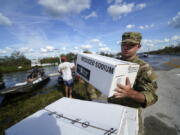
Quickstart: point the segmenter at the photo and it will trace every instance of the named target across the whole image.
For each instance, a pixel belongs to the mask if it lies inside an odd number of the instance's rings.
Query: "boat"
[[[146,53],[142,53],[138,55],[140,58],[148,58],[149,56],[150,55]]]
[[[7,95],[21,93],[26,93],[31,91],[42,86],[49,80],[49,76],[45,75],[44,75],[40,77],[31,82],[27,82],[27,81],[15,84],[15,86],[8,88],[6,88],[0,91],[0,95]]]
[[[148,57],[149,55],[145,53],[144,52],[143,57]]]

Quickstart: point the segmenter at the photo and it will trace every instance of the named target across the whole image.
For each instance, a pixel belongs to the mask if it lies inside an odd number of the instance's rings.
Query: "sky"
[[[52,57],[59,56],[59,54],[72,52],[75,53],[83,52],[84,50],[88,50],[94,53],[104,52],[109,53],[117,53],[121,51],[120,45],[122,33],[133,31],[142,33],[143,38],[140,52],[155,50],[163,48],[172,44],[175,45],[180,42],[180,0],[0,0],[0,56],[10,56],[13,51],[20,51],[28,58],[33,58]]]

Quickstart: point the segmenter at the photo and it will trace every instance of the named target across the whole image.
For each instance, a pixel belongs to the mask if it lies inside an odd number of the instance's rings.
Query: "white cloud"
[[[75,45],[74,49],[77,50],[80,48],[76,46]]]
[[[6,47],[5,50],[9,51],[13,51],[13,49],[9,47]]]
[[[63,47],[62,50],[65,51],[66,49],[66,47]]]
[[[83,45],[79,47],[82,47],[80,48],[84,50],[91,49],[93,47],[90,45]]]
[[[123,0],[107,0],[108,5],[109,4],[113,2],[116,4],[118,4],[122,3]]]
[[[112,5],[107,9],[109,14],[114,20],[122,18],[121,17],[121,15],[126,14],[132,12],[134,5],[133,3],[129,4],[117,5]]]
[[[106,45],[102,43],[103,42],[98,39],[91,39],[90,41],[91,43],[100,47],[105,47]]]
[[[12,24],[11,20],[7,17],[5,16],[1,13],[0,14],[0,24],[2,25],[11,26]]]
[[[139,26],[140,29],[144,29],[146,27],[142,26]]]
[[[113,2],[115,0],[107,0],[108,5],[109,4]]]
[[[55,50],[56,49],[52,46],[46,46],[47,51],[51,52]]]
[[[129,29],[136,27],[135,26],[134,24],[130,24],[125,27]]]
[[[171,40],[174,41],[180,41],[180,36],[175,35],[171,37]]]
[[[40,49],[42,53],[46,53],[47,51],[48,50],[44,48],[40,48]]]
[[[178,12],[176,16],[171,19],[168,23],[169,25],[175,27],[176,28],[180,28],[180,12]]]
[[[150,43],[148,44],[147,45],[147,46],[152,47],[156,46],[155,45],[151,43]]]
[[[116,44],[120,45],[121,44],[121,40],[117,41],[116,40]]]
[[[44,48],[40,48],[40,49],[42,53],[52,52],[56,49],[52,46],[47,46]]]
[[[22,47],[18,49],[20,52],[25,53],[30,53],[34,51],[32,48],[24,47]]]
[[[136,9],[139,10],[140,10],[146,7],[146,4],[144,3],[140,3],[142,4],[137,4]]]
[[[131,3],[127,4],[125,3],[121,4],[122,1],[119,1],[114,4],[108,7],[107,11],[108,13],[113,19],[114,20],[120,19],[122,15],[125,15],[131,12],[138,10],[140,10],[146,7],[146,4],[145,3],[137,4]]]
[[[133,28],[143,29],[141,30],[145,29],[149,29],[154,27],[154,24],[152,24],[146,25],[148,24],[145,25],[137,26],[134,24],[130,24],[126,25],[126,28],[130,29]]]
[[[0,55],[4,55],[7,56],[11,54],[11,53],[15,50],[9,47],[4,47],[6,48],[0,49]]]
[[[164,42],[170,42],[170,39],[166,38],[165,37]]]
[[[141,41],[143,42],[141,43],[146,44],[157,44],[164,43],[164,39],[160,40],[149,40],[145,39]]]
[[[156,39],[154,40],[143,39],[142,41],[143,47],[144,45],[147,46],[152,46],[150,47],[162,45],[168,46],[166,45],[173,45],[171,44],[175,45],[180,42],[180,36],[175,35],[169,38],[166,38],[159,40]]]
[[[41,30],[37,28],[30,29],[26,27],[21,26],[19,27],[15,29],[14,29],[13,33],[16,38],[20,43],[16,45],[13,46],[17,46],[15,47],[19,48],[24,46],[35,49],[44,48],[45,45],[50,44],[47,42],[49,42],[46,36],[46,33],[45,33]]]
[[[102,47],[98,49],[100,50],[98,51],[103,52],[111,52],[111,49],[108,47]]]
[[[57,16],[63,16],[67,14],[78,14],[82,11],[86,9],[89,9],[90,8],[91,0],[39,0],[39,4],[45,7],[47,11],[50,15]]]
[[[151,24],[150,26],[151,28],[154,27],[154,24]]]
[[[95,17],[98,17],[95,11],[92,12],[88,15],[83,18],[87,19]]]
[[[7,51],[2,49],[0,49],[0,55],[3,55],[7,53]]]
[[[90,42],[99,44],[101,41],[98,39],[91,39]]]
[[[119,4],[122,3],[123,0],[115,0],[115,4]]]
[[[154,26],[154,24],[150,24],[152,25],[144,25],[138,26],[138,28],[143,30],[144,29],[153,28]]]

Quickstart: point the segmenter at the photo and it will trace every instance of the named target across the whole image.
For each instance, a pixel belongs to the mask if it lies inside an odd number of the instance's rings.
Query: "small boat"
[[[15,84],[15,86],[13,87],[4,89],[0,91],[0,95],[16,94],[19,93],[26,93],[31,91],[42,86],[43,85],[49,80],[49,76],[45,75],[42,76],[31,82],[27,82],[27,81]]]
[[[144,52],[143,57],[148,57],[149,55],[145,53]]]

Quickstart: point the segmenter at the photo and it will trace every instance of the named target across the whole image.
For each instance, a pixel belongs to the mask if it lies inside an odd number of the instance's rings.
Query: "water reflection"
[[[170,67],[164,64],[166,62],[168,62],[172,60],[173,59],[180,59],[180,56],[168,55],[149,55],[149,57],[139,57],[142,59],[147,62],[156,70],[169,70],[173,68],[171,67]]]

